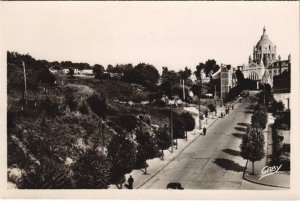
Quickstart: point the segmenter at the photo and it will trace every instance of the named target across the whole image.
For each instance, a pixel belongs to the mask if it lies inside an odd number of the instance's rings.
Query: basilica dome
[[[267,36],[265,26],[263,30],[263,35],[262,35],[260,40],[258,42],[256,46],[257,49],[262,50],[266,49],[270,49],[274,46],[272,42],[269,39],[268,34]]]

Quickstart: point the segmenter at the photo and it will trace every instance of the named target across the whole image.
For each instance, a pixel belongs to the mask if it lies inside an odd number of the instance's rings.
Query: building
[[[234,75],[235,73],[235,68],[231,68],[233,67],[230,65],[222,65],[221,63],[220,72],[220,86],[221,84],[220,91],[220,98],[224,100],[225,99],[226,99],[231,89],[236,86],[236,80]]]
[[[243,66],[241,69],[244,75],[244,77],[252,80],[256,80],[259,82],[267,83],[273,86],[273,77],[282,73],[290,68],[291,56],[289,55],[287,60],[282,61],[280,55],[276,60],[277,54],[277,50],[276,45],[273,44],[266,33],[266,27],[263,28],[263,33],[260,39],[257,43],[253,48],[253,57],[249,56],[248,64]]]

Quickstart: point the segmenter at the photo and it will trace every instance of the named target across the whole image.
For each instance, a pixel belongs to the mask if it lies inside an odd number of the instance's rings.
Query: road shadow
[[[239,172],[243,172],[244,168],[245,167],[243,167],[231,160],[223,158],[216,158],[214,162],[214,163],[223,168],[227,170],[229,170]]]
[[[247,127],[251,125],[248,123],[238,123],[239,126],[242,126]]]
[[[246,109],[250,109],[248,110],[254,109],[254,105],[249,105],[251,106],[246,107]]]
[[[245,111],[244,112],[244,113],[251,114],[253,114],[253,111],[249,110]]]
[[[234,134],[230,134],[233,135],[234,137],[241,138],[242,139],[244,135],[245,134],[237,133],[232,133]]]
[[[222,151],[228,154],[235,156],[240,156],[240,151],[232,150],[234,149],[223,149]]]
[[[236,130],[242,132],[246,132],[247,130],[247,128],[241,127],[234,127]]]

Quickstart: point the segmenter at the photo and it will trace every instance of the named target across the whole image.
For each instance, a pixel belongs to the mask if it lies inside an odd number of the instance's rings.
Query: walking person
[[[204,127],[203,130],[203,134],[205,137],[206,133],[206,127]]]
[[[128,179],[128,183],[129,185],[128,184],[129,189],[133,189],[133,184],[134,180],[132,176],[130,174],[130,177]]]

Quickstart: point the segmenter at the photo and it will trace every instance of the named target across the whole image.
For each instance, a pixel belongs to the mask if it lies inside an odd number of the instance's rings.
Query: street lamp
[[[199,98],[199,131],[202,127],[202,126],[201,123],[202,125],[201,118],[201,97],[200,99],[202,88],[202,80],[200,77],[200,83]]]

